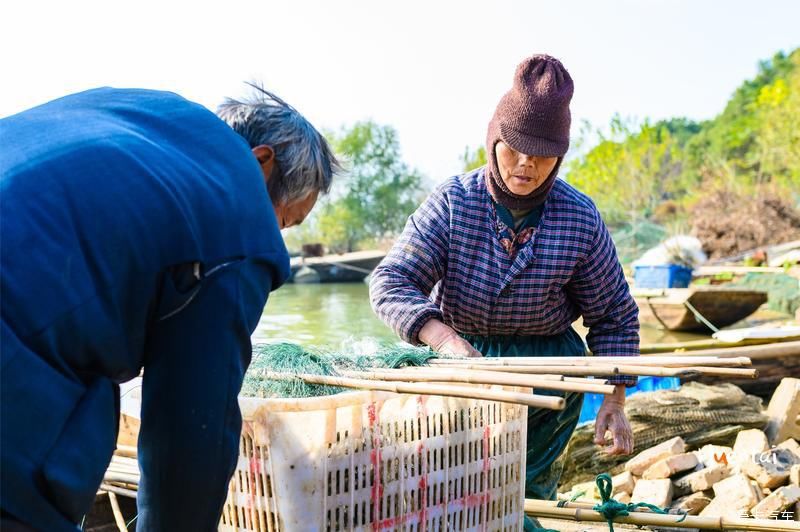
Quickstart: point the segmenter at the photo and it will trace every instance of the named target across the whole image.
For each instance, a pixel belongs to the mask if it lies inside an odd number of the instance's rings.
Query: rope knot
[[[643,507],[651,510],[652,512],[660,514],[668,514],[668,509],[663,509],[655,505],[644,503],[629,503],[625,504],[615,500],[611,496],[613,492],[613,483],[611,477],[608,473],[602,473],[596,477],[596,484],[601,497],[601,504],[596,505],[592,508],[603,515],[606,519],[610,529],[610,532],[614,532],[613,524],[614,518],[628,516],[631,512]],[[684,511],[680,518],[677,522],[681,522],[685,519],[687,514]]]

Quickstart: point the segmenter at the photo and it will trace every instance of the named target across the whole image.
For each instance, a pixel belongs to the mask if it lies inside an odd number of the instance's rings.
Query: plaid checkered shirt
[[[461,334],[474,335],[555,335],[565,332],[580,315],[589,331],[587,338],[588,347],[595,356],[635,356],[639,354],[639,332],[638,309],[630,293],[610,235],[592,200],[562,180],[557,180],[545,203],[541,220],[532,238],[512,257],[501,245],[497,235],[497,221],[481,168],[461,176],[449,178],[436,189],[409,219],[402,234],[386,257],[373,273],[370,288],[371,303],[375,313],[408,343],[419,344],[418,332],[429,319],[438,318]],[[609,383],[632,385],[638,380],[634,377],[621,375],[609,378]]]

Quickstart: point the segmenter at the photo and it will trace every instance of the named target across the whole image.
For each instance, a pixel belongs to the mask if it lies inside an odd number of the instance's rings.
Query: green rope
[[[613,520],[618,517],[628,516],[630,512],[635,511],[639,508],[649,508],[653,513],[664,514],[669,514],[668,509],[663,509],[655,505],[644,503],[620,503],[611,497],[613,489],[611,476],[607,473],[603,473],[596,477],[596,483],[601,496],[601,504],[596,505],[592,508],[603,515],[606,519],[610,529],[610,532],[614,532]],[[682,512],[681,518],[676,521],[676,523],[682,522],[686,518],[687,512]]]

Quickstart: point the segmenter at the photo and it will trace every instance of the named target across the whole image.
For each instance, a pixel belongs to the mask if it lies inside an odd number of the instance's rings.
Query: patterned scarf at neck
[[[515,228],[514,218],[510,210],[501,204],[491,201],[492,217],[495,223],[495,231],[501,245],[505,249],[508,254],[510,259],[514,260],[519,250],[531,240],[535,233],[542,215],[543,209],[543,205],[536,207],[529,212]]]

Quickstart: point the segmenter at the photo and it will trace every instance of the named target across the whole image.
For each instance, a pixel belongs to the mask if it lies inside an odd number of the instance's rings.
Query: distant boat
[[[320,257],[295,257],[291,259],[291,270],[292,274],[289,282],[302,283],[362,282],[375,268],[385,256],[386,252],[375,250],[362,251],[340,254],[325,255]]]
[[[707,287],[693,287],[681,289],[632,289],[632,293],[639,307],[640,313],[640,321],[655,321],[667,330],[676,331],[709,333],[714,331],[710,325],[718,329],[735,323],[754,313],[767,299],[766,292],[761,291],[713,286]]]

